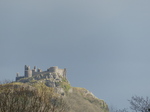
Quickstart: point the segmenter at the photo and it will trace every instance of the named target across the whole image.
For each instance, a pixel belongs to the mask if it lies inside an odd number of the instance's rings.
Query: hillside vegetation
[[[87,90],[83,88],[73,87],[69,84],[68,80],[63,78],[64,77],[59,76],[59,74],[53,73],[53,77],[49,78],[45,78],[47,74],[42,75],[40,74],[33,77],[25,78],[22,79],[17,82],[14,82],[5,84],[1,84],[0,89],[0,97],[5,100],[0,101],[0,106],[3,106],[5,102],[9,108],[12,110],[11,107],[15,107],[14,108],[14,111],[10,111],[12,112],[18,112],[22,111],[23,112],[28,112],[28,110],[32,109],[32,112],[108,112],[109,110],[107,105],[104,101],[97,98],[90,92]],[[25,111],[21,110],[21,109],[23,105],[27,107],[24,107]],[[36,111],[38,106],[39,106],[40,111]],[[9,111],[2,111],[2,109],[1,108],[0,112],[9,112]],[[12,95],[15,98],[11,99]],[[7,93],[7,96],[3,95]],[[21,95],[25,95],[23,97],[23,99]],[[20,111],[16,111],[15,109],[17,109]],[[21,96],[18,98],[19,94]],[[17,99],[19,100],[17,102],[16,98]],[[28,102],[29,103],[24,103],[24,102]],[[32,102],[33,103],[35,104],[33,106]],[[17,96],[14,95],[18,94],[17,95]],[[10,103],[13,102],[13,104]],[[17,107],[20,106],[20,108]]]

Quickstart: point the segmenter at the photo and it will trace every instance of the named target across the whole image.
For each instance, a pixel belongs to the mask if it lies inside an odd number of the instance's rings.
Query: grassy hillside
[[[71,108],[72,109],[68,112],[108,112],[108,107],[106,103],[104,101],[94,97],[90,92],[83,88],[72,87],[68,93],[67,97],[65,97],[65,99],[67,102],[67,103]]]
[[[53,74],[54,77],[47,79],[49,78],[45,78],[47,74],[42,75],[40,74],[33,77],[20,79],[19,82],[15,82],[8,84],[4,84],[3,87],[7,88],[11,86],[19,88],[23,88],[21,87],[27,88],[31,90],[35,90],[39,92],[38,93],[43,94],[41,97],[45,99],[51,98],[50,99],[52,100],[49,100],[53,106],[52,99],[58,100],[58,98],[61,98],[61,104],[59,99],[59,107],[57,103],[58,108],[62,108],[61,109],[65,107],[66,109],[62,111],[57,111],[60,112],[109,112],[108,106],[107,105],[104,101],[97,98],[90,92],[87,90],[83,88],[76,87],[72,87],[69,83],[68,80],[62,77],[57,74]],[[56,111],[46,111],[49,112],[58,112]],[[48,98],[46,98],[42,96],[46,96]],[[46,102],[48,102],[47,99]],[[30,92],[29,90],[28,92]],[[44,112],[46,112],[45,110]]]

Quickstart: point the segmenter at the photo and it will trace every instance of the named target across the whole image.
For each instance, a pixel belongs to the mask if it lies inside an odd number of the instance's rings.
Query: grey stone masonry
[[[19,75],[17,72],[16,81],[18,81],[20,79],[28,77],[32,77],[39,74],[46,74],[53,73],[57,73],[63,77],[66,78],[66,68],[62,69],[58,68],[58,66],[51,67],[46,70],[48,71],[42,71],[39,67],[37,70],[35,65],[34,67],[35,68],[31,70],[30,67],[30,66],[25,65],[24,70],[24,76],[19,76]]]

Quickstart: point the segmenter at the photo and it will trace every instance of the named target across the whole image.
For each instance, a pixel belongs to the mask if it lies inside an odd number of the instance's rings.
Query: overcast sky
[[[24,75],[24,65],[30,65],[32,69],[34,65],[44,70],[52,66],[58,66],[61,68],[67,68],[67,76],[72,86],[85,88],[91,91],[97,97],[104,100],[109,106],[113,105],[114,107],[121,108],[128,107],[130,102],[126,101],[131,98],[132,95],[145,96],[150,96],[150,51],[149,53],[150,45],[150,0],[22,0],[0,0],[0,74],[0,80],[8,79],[11,80],[15,80],[16,72],[18,72],[22,75]]]

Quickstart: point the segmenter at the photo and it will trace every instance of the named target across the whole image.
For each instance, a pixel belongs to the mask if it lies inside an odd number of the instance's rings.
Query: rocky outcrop
[[[26,83],[26,84],[33,85],[39,83],[44,83],[46,86],[54,88],[55,92],[63,96],[64,96],[64,100],[66,101],[70,108],[70,111],[68,112],[108,112],[109,110],[107,105],[104,101],[99,99],[93,95],[93,93],[83,88],[71,87],[67,79],[56,73],[47,73],[45,74],[39,74],[32,77],[24,78],[23,78],[17,81],[19,82]]]

